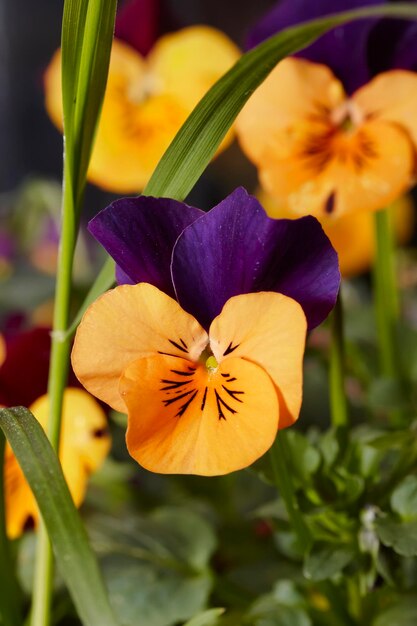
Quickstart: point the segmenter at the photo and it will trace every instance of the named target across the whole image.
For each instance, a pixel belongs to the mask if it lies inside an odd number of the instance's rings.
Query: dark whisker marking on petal
[[[239,398],[235,396],[243,394],[246,392],[242,391],[237,391],[231,390],[226,387],[223,385],[222,384],[222,388],[235,400],[242,403],[243,401]]]
[[[182,417],[196,396],[198,392],[198,390],[195,390],[193,394],[180,408],[175,417]]]
[[[188,350],[188,347],[182,338],[180,338],[180,341],[181,343],[184,347],[185,348]]]
[[[228,378],[226,382],[233,382],[237,380],[235,377],[231,377],[233,378]]]
[[[195,372],[196,370],[197,369],[189,366],[188,367],[187,369],[190,371]]]
[[[193,374],[195,370],[191,371],[192,372],[187,372],[175,370],[169,370],[173,373],[182,376],[193,376]]]
[[[330,214],[332,214],[335,208],[336,195],[335,191],[334,191],[329,194],[329,195],[325,203],[325,208],[324,206],[325,213]]]
[[[161,382],[166,384],[169,385],[161,388],[160,387],[160,391],[165,391],[173,389],[176,389],[190,383],[191,381],[192,380],[180,381],[175,381],[166,379],[162,379]]]
[[[226,374],[227,373],[221,373],[221,376],[226,378],[230,376],[230,373]]]
[[[226,418],[223,412],[222,407],[222,406],[231,413],[236,415],[237,411],[230,407],[220,396],[216,389],[215,388],[215,393],[217,406],[219,415],[219,419],[223,419],[226,420]]]
[[[170,398],[166,400],[163,400],[163,404],[166,406],[168,406],[173,403],[178,401],[187,396],[193,393],[194,389],[192,389],[179,395],[173,398]]]
[[[205,406],[207,395],[208,389],[206,386],[204,393],[201,405],[201,411],[203,411]]]
[[[223,354],[223,356],[225,356],[231,353],[238,348],[240,344],[236,344],[235,346],[232,346],[232,342],[231,341]]]
[[[177,358],[184,358],[174,354],[161,351],[157,351],[157,353],[162,355],[169,356]]]
[[[170,339],[169,338],[169,342],[175,347],[179,350],[185,353],[189,353],[187,352],[189,351],[182,346],[174,341]]]

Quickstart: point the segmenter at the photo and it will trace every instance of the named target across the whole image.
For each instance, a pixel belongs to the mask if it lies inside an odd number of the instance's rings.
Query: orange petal
[[[343,87],[327,67],[304,60],[290,58],[279,63],[248,101],[238,118],[236,127],[239,142],[246,155],[257,164],[263,164],[265,152],[271,152],[284,160],[292,151],[292,145],[304,131],[305,124],[322,124],[330,112],[343,102],[345,98]]]
[[[139,90],[145,75],[145,63],[140,54],[125,43],[115,39],[112,45],[108,79],[103,110],[107,107],[107,98],[111,100],[115,93],[122,93],[129,89],[133,92]],[[61,51],[59,48],[53,56],[44,76],[45,96],[45,105],[48,113],[55,125],[61,130],[63,126],[62,92],[61,71]]]
[[[123,412],[127,411],[125,405],[118,392],[119,379],[128,364],[144,356],[149,356],[159,352],[166,353],[181,357],[188,355],[191,360],[196,360],[208,342],[207,334],[195,319],[181,308],[177,302],[150,284],[141,283],[136,285],[123,285],[105,293],[89,307],[84,316],[76,334],[72,356],[73,368],[77,376],[87,390],[117,410]]]
[[[323,146],[326,140],[325,135],[315,134],[317,129],[312,127],[312,133],[308,140],[293,144],[293,153],[283,160],[279,155],[268,154],[260,167],[260,177],[263,187],[276,197],[279,204],[284,205],[299,215],[312,214],[320,219],[330,214],[335,217],[357,211],[378,210],[388,205],[408,189],[412,180],[414,152],[411,143],[403,132],[392,124],[378,121],[371,121],[350,132],[339,131],[329,138],[321,154],[312,158],[306,158],[306,145]]]
[[[410,137],[417,148],[417,73],[403,70],[394,70],[380,74],[354,94],[353,99],[361,114],[367,118],[384,120],[398,124]]]
[[[137,360],[128,366],[120,382],[120,390],[128,408],[127,445],[130,453],[143,467],[154,472],[208,475],[222,475],[245,467],[256,461],[272,444],[278,431],[279,406],[276,391],[269,377],[258,365],[239,358],[230,358],[221,363],[217,370],[210,370],[203,364],[198,364],[182,359],[161,355]]]
[[[105,413],[98,403],[85,390],[74,388],[67,388],[64,393],[63,414],[60,451],[60,458],[64,474],[74,501],[77,506],[83,501],[87,485],[88,477],[101,466],[109,451],[111,442],[107,427],[107,421]],[[35,401],[30,409],[45,429],[48,420],[49,408],[49,395],[44,395]]]
[[[69,388],[64,391],[63,415],[60,454],[63,471],[75,504],[80,505],[84,498],[89,476],[100,466],[107,455],[110,447],[110,438],[107,431],[107,422],[105,414],[97,402],[83,390]],[[36,502],[11,448],[6,446],[5,476],[6,520],[8,535],[12,538],[17,538],[21,533],[30,518],[36,523],[39,516]],[[48,395],[44,395],[33,403],[30,409],[43,427],[47,426],[49,407]]]
[[[209,332],[211,348],[216,359],[226,367],[230,359],[238,357],[251,361],[262,367],[270,376],[277,388],[280,402],[280,429],[289,425],[298,419],[302,398],[302,372],[307,323],[303,310],[297,302],[281,294],[269,292],[262,292],[233,297],[227,301],[220,315],[212,322]]]
[[[130,101],[127,93],[120,91],[112,92],[108,90],[89,170],[89,180],[102,188],[121,193],[130,193],[143,190],[158,162],[181,126],[187,118],[188,112],[173,96],[164,94],[149,96],[141,102]]]
[[[36,502],[28,485],[21,469],[10,447],[6,444],[4,474],[6,517],[6,523],[7,533],[10,539],[14,539],[20,536],[31,517],[35,522],[38,517],[37,507]]]
[[[192,26],[161,37],[155,45],[148,58],[150,70],[160,86],[160,92],[174,95],[190,112],[210,88],[240,57],[240,52],[236,45],[222,32],[207,26]]]

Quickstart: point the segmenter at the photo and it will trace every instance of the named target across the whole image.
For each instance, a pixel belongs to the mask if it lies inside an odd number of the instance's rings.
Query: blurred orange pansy
[[[107,87],[98,131],[88,174],[89,180],[102,188],[117,192],[128,193],[142,191],[160,158],[191,111],[206,92],[239,58],[239,50],[228,37],[219,31],[207,26],[193,26],[161,37],[146,58],[130,46],[115,38],[113,43]],[[55,54],[45,74],[45,88],[46,108],[53,122],[62,129],[61,78],[61,55],[59,49]],[[225,148],[233,138],[230,131],[220,147]]]
[[[87,310],[77,332],[72,357],[73,370],[88,390],[117,410],[128,413],[127,445],[130,453],[142,466],[154,472],[211,475],[220,475],[248,466],[268,450],[276,436],[278,428],[290,425],[297,419],[302,399],[302,365],[307,324],[305,315],[297,301],[278,293],[263,292],[238,295],[229,299],[206,332],[195,318],[183,310],[175,300],[147,282],[134,285],[122,285],[104,294]]]
[[[105,414],[97,402],[87,393],[81,389],[67,388],[64,393],[63,417],[60,458],[64,474],[74,501],[77,506],[81,504],[85,496],[88,478],[101,465],[109,450],[110,440],[107,430],[107,422]],[[17,538],[30,520],[36,524],[39,515],[35,499],[15,457],[8,444],[5,453],[5,487],[6,521],[7,532],[10,538]],[[48,395],[41,397],[32,404],[30,409],[44,428],[47,424],[49,404]]]
[[[249,100],[238,119],[237,130],[240,143],[245,153],[258,167],[261,184],[279,203],[298,215],[309,213],[318,217],[328,216],[339,217],[355,211],[382,209],[400,196],[412,185],[415,168],[415,147],[417,143],[417,75],[409,71],[398,70],[382,73],[348,97],[341,83],[327,66],[296,58],[288,58],[279,64]]]

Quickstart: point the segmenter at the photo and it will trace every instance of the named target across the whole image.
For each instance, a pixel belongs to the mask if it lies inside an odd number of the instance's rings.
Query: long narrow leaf
[[[389,5],[366,7],[360,10],[345,12],[311,21],[282,31],[246,54],[209,90],[188,118],[164,154],[144,191],[145,195],[162,196],[183,200],[192,188],[212,158],[222,140],[246,102],[254,91],[264,80],[280,60],[302,49],[333,28],[355,19],[373,17],[400,17],[417,20],[417,6],[405,3]],[[109,263],[103,269],[76,317],[78,321],[92,300],[91,295],[98,295],[100,285],[107,287],[114,282],[113,265]]]
[[[62,87],[66,164],[66,173],[70,180],[65,183],[70,184],[73,195],[74,210],[78,210],[85,183],[87,169],[106,86],[113,34],[117,0],[65,0],[62,31]]]
[[[85,626],[119,626],[112,612],[94,553],[91,549],[83,526],[70,494],[58,460],[40,424],[28,410],[22,407],[0,410],[0,425],[12,447],[13,451],[36,498],[55,553],[61,574],[70,592],[79,615]]]

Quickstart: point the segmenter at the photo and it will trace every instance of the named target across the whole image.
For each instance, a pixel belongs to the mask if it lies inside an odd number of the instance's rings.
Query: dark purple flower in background
[[[394,19],[379,19],[375,18],[357,20],[344,26],[337,27],[294,56],[327,65],[342,82],[347,93],[351,94],[366,83],[379,72],[391,69],[405,69],[415,71],[417,67],[417,48],[416,44],[417,28],[416,22]],[[260,19],[250,32],[247,39],[247,48],[252,48],[271,36],[288,27],[320,17],[363,7],[387,4],[386,0],[282,0]]]
[[[238,189],[207,213],[174,200],[144,197],[120,199],[99,213],[89,224],[89,230],[116,261],[118,284],[149,282],[173,297],[206,328],[221,311],[227,300],[236,295],[264,291],[280,292],[299,302],[307,317],[309,328],[313,328],[323,321],[335,304],[340,282],[340,276],[336,254],[317,220],[311,216],[295,220],[275,220],[268,217],[259,202],[242,188]]]

